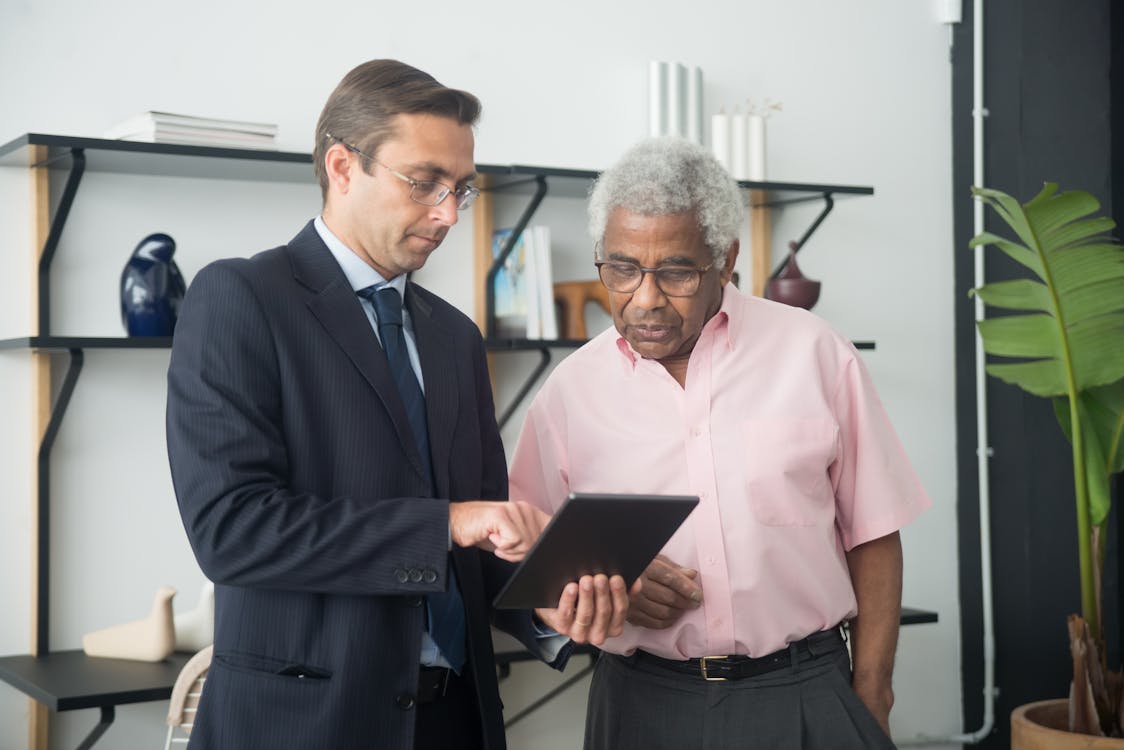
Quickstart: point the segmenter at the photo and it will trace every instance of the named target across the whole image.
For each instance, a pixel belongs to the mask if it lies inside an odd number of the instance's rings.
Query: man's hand
[[[630,595],[629,623],[652,629],[664,629],[676,622],[686,610],[699,608],[702,600],[702,589],[695,581],[698,575],[697,571],[679,566],[663,555],[659,555],[653,560],[633,586]]]
[[[889,715],[894,703],[894,695],[891,685],[888,681],[855,673],[852,678],[852,688],[877,721],[886,735],[890,737]]]
[[[566,585],[556,609],[536,609],[535,614],[547,625],[560,634],[569,636],[576,643],[590,643],[599,647],[607,637],[619,636],[623,631],[623,625],[628,612],[629,599],[624,580],[621,576],[615,575],[610,578],[603,574],[582,576],[577,582],[571,582]]]
[[[497,557],[510,562],[518,562],[523,558],[537,539],[550,518],[546,513],[527,503],[520,501],[469,501],[449,503],[450,528],[453,542],[462,547],[476,546],[495,553]]]

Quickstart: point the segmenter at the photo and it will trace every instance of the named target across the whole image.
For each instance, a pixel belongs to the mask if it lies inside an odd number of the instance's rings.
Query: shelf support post
[[[84,148],[71,148],[72,161],[71,166],[59,205],[51,222],[50,229],[39,258],[38,269],[38,336],[50,336],[50,268],[72,205],[84,172],[86,162]]]
[[[39,261],[50,232],[50,170],[44,167],[30,169],[32,248],[29,266],[35,276],[28,281],[33,301],[29,313],[34,335],[38,335],[41,324],[38,273]],[[40,653],[39,632],[39,603],[38,582],[40,578],[38,541],[45,528],[45,520],[41,522],[38,516],[38,466],[29,454],[27,464],[31,467],[29,507],[30,525],[29,531],[31,582],[30,631],[31,637],[30,652],[34,657]],[[33,411],[31,445],[40,445],[49,418],[51,387],[51,358],[47,353],[31,352],[31,392]],[[48,750],[49,714],[47,706],[30,697],[28,703],[28,750]],[[43,145],[33,145],[30,150],[31,164],[45,163],[49,150]]]
[[[754,296],[763,296],[766,279],[771,258],[771,211],[763,202],[767,194],[761,189],[750,190],[750,200],[751,282],[750,293]]]
[[[37,581],[36,641],[38,648],[37,655],[47,655],[49,650],[50,530],[50,455],[62,421],[74,390],[84,362],[84,354],[82,349],[69,349],[70,361],[56,402],[53,408],[39,447],[37,470],[38,474],[37,508],[38,524],[36,545],[37,565]]]
[[[100,718],[99,722],[91,731],[83,741],[77,746],[77,750],[89,750],[106,731],[114,721],[115,717],[115,707],[111,705],[100,707]]]
[[[799,253],[799,251],[832,210],[834,205],[832,193],[826,192],[822,194],[825,205],[823,209],[801,237],[795,243],[792,247],[793,254]],[[786,259],[779,264],[769,276],[770,279],[775,278],[781,273],[787,262],[787,253]]]
[[[539,348],[540,360],[535,369],[523,384],[513,400],[505,410],[498,420],[498,427],[502,430],[522,402],[549,366],[552,358],[549,348],[545,347]]]

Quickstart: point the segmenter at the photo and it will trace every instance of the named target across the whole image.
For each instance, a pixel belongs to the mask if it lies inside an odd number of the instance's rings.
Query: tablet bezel
[[[698,504],[698,496],[574,492],[569,495],[493,601],[496,609],[556,608],[565,584],[589,573],[621,574],[629,587],[666,544]]]

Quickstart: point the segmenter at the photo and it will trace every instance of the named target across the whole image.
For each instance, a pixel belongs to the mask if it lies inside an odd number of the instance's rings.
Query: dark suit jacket
[[[216,584],[215,651],[192,741],[192,748],[411,748],[424,593],[443,589],[447,584],[448,499],[506,498],[506,462],[494,415],[483,342],[473,322],[444,301],[410,282],[404,299],[413,319],[424,380],[437,499],[428,498],[421,462],[391,373],[355,292],[310,222],[289,244],[252,257],[215,262],[199,272],[187,293],[176,328],[169,374],[167,429],[172,476],[186,532],[203,572]],[[453,556],[468,615],[469,667],[479,700],[487,748],[504,748],[502,717],[489,629],[489,603],[509,569],[490,554],[456,548]],[[514,613],[504,625],[537,654],[528,613]]]

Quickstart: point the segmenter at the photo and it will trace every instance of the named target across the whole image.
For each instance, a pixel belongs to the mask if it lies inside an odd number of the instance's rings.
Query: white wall
[[[476,142],[478,161],[602,169],[644,132],[647,61],[678,60],[704,68],[708,113],[750,97],[779,99],[785,108],[768,123],[769,177],[779,180],[874,185],[871,198],[843,199],[800,256],[804,272],[825,282],[818,312],[853,339],[876,339],[879,349],[864,356],[934,504],[933,510],[905,531],[905,603],[939,611],[941,623],[904,628],[899,651],[893,728],[898,737],[961,730],[955,519],[949,37],[929,2],[796,0],[575,2],[541,6],[508,0],[395,4],[346,2],[320,7],[284,1],[255,8],[206,0],[190,7],[132,0],[102,2],[6,0],[0,14],[0,143],[30,131],[95,136],[120,119],[148,109],[278,122],[282,147],[309,151],[315,117],[330,90],[348,68],[371,57],[397,56],[481,97],[486,107]],[[140,615],[159,583],[178,586],[184,608],[194,603],[200,580],[174,509],[162,438],[164,352],[91,352],[55,450],[52,645],[77,648],[81,633]],[[318,193],[308,186],[89,175],[85,179],[55,264],[56,332],[118,336],[117,279],[128,253],[145,233],[164,230],[177,239],[179,264],[189,276],[210,258],[254,252],[288,239],[318,208]],[[29,358],[24,352],[4,352],[0,362],[0,654],[25,652],[29,641]],[[0,338],[28,331],[28,180],[21,170],[0,169],[0,224],[5,247],[0,275]],[[530,718],[511,732],[512,748],[575,748],[581,733],[583,686],[553,705],[563,713]],[[459,227],[423,274],[423,282],[471,312],[471,227]],[[154,747],[162,740],[161,704],[120,709],[106,747]],[[14,690],[0,684],[0,750],[25,747],[27,701]],[[520,665],[503,691],[513,710],[556,679],[533,665]],[[72,747],[96,720],[88,710],[54,718],[52,747]],[[589,248],[580,232],[581,206],[577,201],[548,209],[574,225],[554,228],[579,259]],[[775,246],[799,235],[817,209],[808,205],[774,217]],[[503,399],[529,355],[501,355]]]

